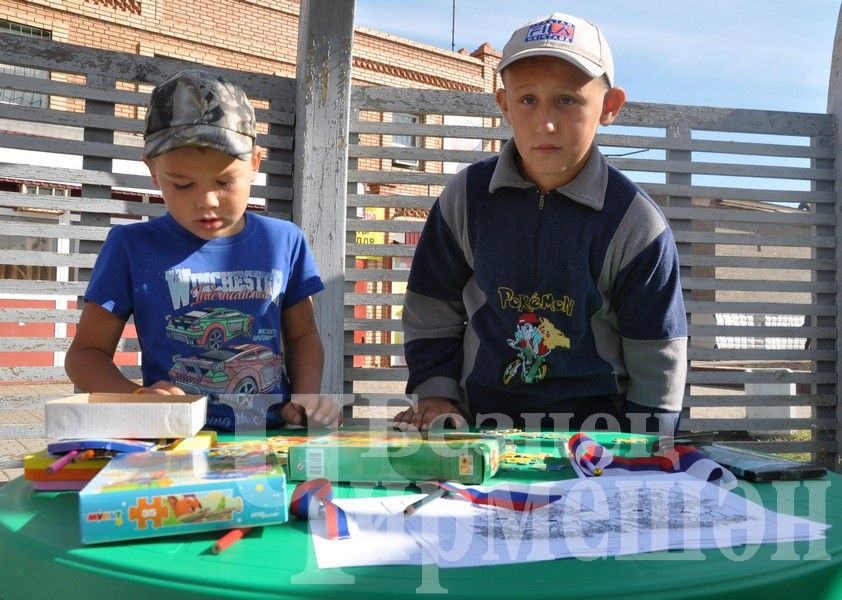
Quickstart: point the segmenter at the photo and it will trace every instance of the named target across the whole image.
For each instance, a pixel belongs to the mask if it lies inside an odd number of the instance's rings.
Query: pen
[[[214,544],[211,549],[213,554],[218,554],[222,552],[230,546],[246,535],[251,531],[252,527],[247,527],[241,528],[234,529],[228,532],[218,540]]]
[[[50,473],[55,473],[69,463],[78,452],[77,450],[70,450],[66,454],[49,465],[46,470]]]
[[[413,514],[421,507],[430,502],[447,494],[448,492],[445,488],[439,487],[434,491],[415,502],[407,506],[404,510],[404,515],[409,516]]]

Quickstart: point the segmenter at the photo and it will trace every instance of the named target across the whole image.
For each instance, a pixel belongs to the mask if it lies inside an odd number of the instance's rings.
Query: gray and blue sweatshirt
[[[497,412],[512,415],[564,407],[564,400],[621,394],[640,406],[670,411],[681,410],[686,376],[687,326],[679,276],[678,256],[670,227],[656,204],[634,183],[609,164],[595,146],[586,165],[572,182],[544,194],[519,174],[514,141],[508,141],[497,156],[470,165],[452,178],[431,210],[413,259],[402,317],[409,377],[406,390],[421,398],[439,396],[453,400],[469,415]]]

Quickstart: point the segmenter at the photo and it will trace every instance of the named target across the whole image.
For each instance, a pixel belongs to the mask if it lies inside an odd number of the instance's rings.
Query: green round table
[[[661,552],[591,560],[572,559],[482,567],[439,569],[434,566],[389,566],[318,570],[307,523],[294,519],[285,524],[257,529],[220,555],[211,554],[210,548],[221,532],[87,546],[81,546],[76,492],[36,493],[22,477],[0,487],[0,598],[5,600],[58,598],[69,599],[176,598],[180,600],[219,598],[392,598],[446,593],[459,598],[505,599],[556,598],[608,598],[625,600],[739,598],[834,600],[842,598],[842,475],[830,474],[814,486],[811,513],[808,489],[798,482],[754,485],[765,507],[832,523],[825,541],[778,545],[774,544],[689,552]],[[365,491],[355,485],[353,495],[399,493],[374,487]],[[351,493],[342,486],[335,486],[339,498]],[[562,477],[573,475],[566,468]]]

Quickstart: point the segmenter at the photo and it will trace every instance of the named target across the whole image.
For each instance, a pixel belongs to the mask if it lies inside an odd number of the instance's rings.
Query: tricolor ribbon
[[[649,472],[662,473],[686,473],[700,480],[714,482],[726,486],[732,485],[737,480],[732,473],[694,448],[682,445],[675,445],[659,454],[641,457],[631,457],[617,456],[584,433],[577,433],[568,440],[568,450],[571,460],[577,464],[586,476],[614,475],[626,475]]]
[[[333,492],[330,482],[326,479],[312,479],[297,485],[292,495],[290,505],[290,512],[300,518],[305,519],[318,519],[324,513],[326,525],[326,534],[329,539],[342,539],[350,536],[347,517],[343,509],[332,502]]]
[[[446,490],[451,494],[458,495],[475,504],[491,506],[519,511],[528,511],[546,506],[562,498],[561,494],[536,494],[498,488],[486,491],[445,482],[433,481],[434,484]]]

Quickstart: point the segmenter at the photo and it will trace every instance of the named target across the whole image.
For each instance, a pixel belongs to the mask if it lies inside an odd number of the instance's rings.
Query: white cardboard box
[[[192,395],[179,396],[167,395],[107,393],[85,393],[48,401],[45,405],[45,429],[47,438],[62,439],[80,439],[96,437],[146,439],[189,437],[197,433],[205,424],[207,405],[206,396]]]

